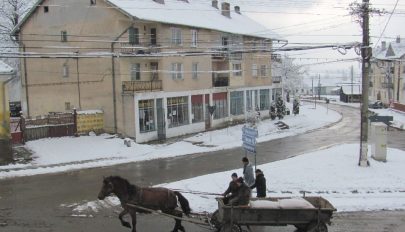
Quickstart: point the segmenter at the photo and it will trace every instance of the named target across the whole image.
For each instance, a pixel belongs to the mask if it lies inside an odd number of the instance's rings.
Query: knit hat
[[[243,157],[242,160],[242,162],[249,162],[248,158],[247,157]]]
[[[255,173],[261,173],[263,172],[259,169],[256,169]]]
[[[232,173],[231,177],[238,177],[237,173]]]

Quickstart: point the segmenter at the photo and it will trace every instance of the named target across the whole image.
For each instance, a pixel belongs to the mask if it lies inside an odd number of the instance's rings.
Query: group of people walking
[[[253,166],[250,163],[247,157],[242,157],[243,167],[243,177],[238,177],[237,173],[233,173],[231,176],[232,179],[227,190],[223,193],[224,199],[223,198],[224,204],[231,205],[248,205],[251,197],[251,189],[256,188],[257,192],[257,197],[262,198],[266,197],[266,180],[263,173],[260,169],[256,169],[254,176]]]

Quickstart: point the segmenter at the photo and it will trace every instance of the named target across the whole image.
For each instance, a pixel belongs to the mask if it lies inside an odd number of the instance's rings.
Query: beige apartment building
[[[273,43],[281,40],[278,36],[265,27],[244,15],[238,6],[232,7],[228,2],[219,2],[215,0],[210,3],[197,0],[98,0],[40,0],[14,30],[24,54],[21,63],[23,94],[23,110],[26,115],[32,117],[53,112],[65,112],[73,109],[88,110],[96,109],[104,111],[105,131],[135,138],[137,142],[142,142],[198,132],[225,124],[232,120],[244,119],[249,110],[258,109],[267,115],[270,104],[276,93],[280,92],[280,87],[273,85],[271,70],[271,50]],[[208,106],[216,106],[212,118],[208,110]]]
[[[383,41],[380,46],[373,51],[373,57],[371,65],[370,82],[370,98],[373,100],[379,100],[388,106],[393,103],[400,104],[405,106],[405,80],[404,82],[405,74],[405,42],[398,36],[396,40],[387,44],[387,42]]]

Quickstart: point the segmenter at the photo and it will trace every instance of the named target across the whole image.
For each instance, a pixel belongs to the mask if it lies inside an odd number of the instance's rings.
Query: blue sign
[[[245,150],[252,153],[256,153],[256,138],[258,137],[258,133],[257,129],[244,126],[242,129],[242,136],[243,146]]]

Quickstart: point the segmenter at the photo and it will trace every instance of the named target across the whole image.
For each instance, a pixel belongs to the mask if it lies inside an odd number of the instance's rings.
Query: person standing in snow
[[[247,157],[243,157],[242,161],[243,163],[243,177],[247,186],[249,187],[255,183],[254,173],[253,172],[253,168],[249,161]]]
[[[230,181],[228,189],[222,194],[224,196],[223,200],[224,204],[228,204],[229,200],[230,200],[235,197],[236,197],[239,189],[238,183],[237,185],[238,175],[235,173],[234,172],[231,176],[232,180]]]
[[[229,201],[229,205],[238,206],[244,206],[249,204],[251,196],[251,190],[244,182],[243,178],[241,177],[239,177],[236,182],[238,186],[238,192],[236,196]]]
[[[263,173],[260,169],[257,169],[255,172],[256,176],[255,183],[249,188],[253,189],[256,188],[257,190],[257,197],[260,198],[265,198],[266,196],[266,180]]]

